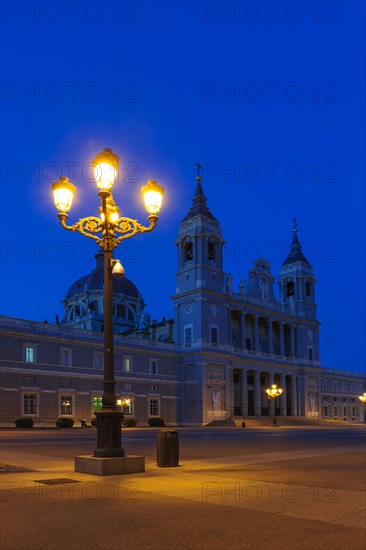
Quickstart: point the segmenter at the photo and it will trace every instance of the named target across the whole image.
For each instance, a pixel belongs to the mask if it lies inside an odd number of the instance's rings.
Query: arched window
[[[309,281],[307,281],[306,284],[306,297],[311,297],[312,293],[312,283]]]
[[[208,241],[208,260],[210,261],[214,261],[216,260],[215,255],[215,246],[214,242],[210,241],[209,243]]]
[[[291,281],[286,284],[286,297],[292,297],[294,296],[294,292],[295,288],[294,287],[294,283]]]
[[[192,261],[193,259],[193,247],[192,242],[187,242],[184,247],[184,261],[187,262]]]
[[[83,307],[79,305],[76,305],[75,310],[75,316],[83,316],[84,314]]]
[[[97,313],[98,309],[98,302],[97,300],[93,300],[93,301],[89,303],[89,309],[92,311],[96,311]]]

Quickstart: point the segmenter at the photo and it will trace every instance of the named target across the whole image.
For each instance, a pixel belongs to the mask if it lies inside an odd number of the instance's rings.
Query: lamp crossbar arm
[[[104,231],[104,226],[103,222],[100,218],[96,217],[89,217],[83,218],[74,224],[70,226],[66,224],[67,215],[63,214],[59,214],[60,222],[63,228],[74,232],[77,231],[85,236],[93,239],[100,244],[102,242],[102,238],[97,236],[96,234],[100,234]]]
[[[130,238],[139,233],[149,232],[153,230],[156,225],[157,221],[157,217],[153,215],[149,216],[150,226],[145,226],[141,224],[136,220],[124,217],[119,218],[115,223],[115,224],[113,229],[115,233],[123,234],[121,236],[115,239],[115,245],[119,244],[124,240]]]

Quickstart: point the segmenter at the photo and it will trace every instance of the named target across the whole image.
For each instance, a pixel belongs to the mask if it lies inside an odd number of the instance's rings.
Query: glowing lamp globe
[[[102,152],[98,153],[93,160],[92,164],[94,168],[95,178],[97,186],[101,191],[105,191],[110,192],[113,186],[116,176],[118,168],[119,158],[111,149],[105,148]]]
[[[266,390],[267,395],[269,399],[274,398],[275,398],[281,395],[283,390],[280,388],[278,388],[276,384],[274,384],[270,386],[272,387]]]
[[[52,184],[52,188],[53,192],[55,205],[58,210],[61,214],[67,213],[71,208],[72,204],[73,196],[77,188],[71,183],[67,177],[61,176],[59,181]]]
[[[144,199],[145,207],[147,211],[150,215],[157,215],[160,211],[162,203],[164,192],[164,188],[158,185],[156,181],[152,180],[149,180],[146,185],[141,188],[141,191]]]

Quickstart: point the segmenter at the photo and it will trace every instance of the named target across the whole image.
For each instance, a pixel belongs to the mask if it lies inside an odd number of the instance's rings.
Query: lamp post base
[[[121,457],[105,458],[100,458],[93,456],[85,455],[87,456],[75,456],[75,472],[83,473],[85,474],[102,476],[113,475],[120,475],[145,472],[145,458],[142,456],[135,456],[133,455]]]
[[[97,421],[97,447],[94,452],[94,457],[104,458],[123,457],[125,456],[125,452],[122,446],[121,426],[123,413],[112,410],[103,410],[100,412],[96,413]]]

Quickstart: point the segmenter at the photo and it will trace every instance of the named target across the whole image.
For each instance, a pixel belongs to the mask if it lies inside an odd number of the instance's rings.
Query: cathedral
[[[139,425],[146,425],[151,417],[161,417],[167,425],[201,425],[239,422],[245,419],[275,416],[295,420],[300,417],[315,421],[322,420],[364,422],[364,410],[358,398],[366,389],[366,379],[361,374],[321,367],[319,352],[319,324],[316,309],[316,281],[312,266],[303,254],[295,222],[289,255],[282,264],[277,281],[280,290],[278,301],[274,292],[275,276],[271,273],[269,263],[262,257],[255,260],[246,280],[242,279],[237,289],[233,289],[232,276],[225,272],[223,262],[224,241],[220,223],[210,210],[198,175],[191,207],[179,226],[176,243],[178,264],[175,294],[173,298],[174,318],[156,323],[144,311],[144,300],[136,286],[126,277],[113,280],[113,312],[114,318],[116,391],[125,415],[134,418]],[[13,425],[16,418],[29,416],[40,425],[52,424],[60,416],[90,421],[101,407],[103,370],[103,256],[99,251],[94,270],[71,285],[63,299],[64,317],[56,325],[0,316],[2,336],[1,369],[1,402],[0,421],[2,425]],[[273,383],[283,390],[277,399],[269,400],[266,391]]]

